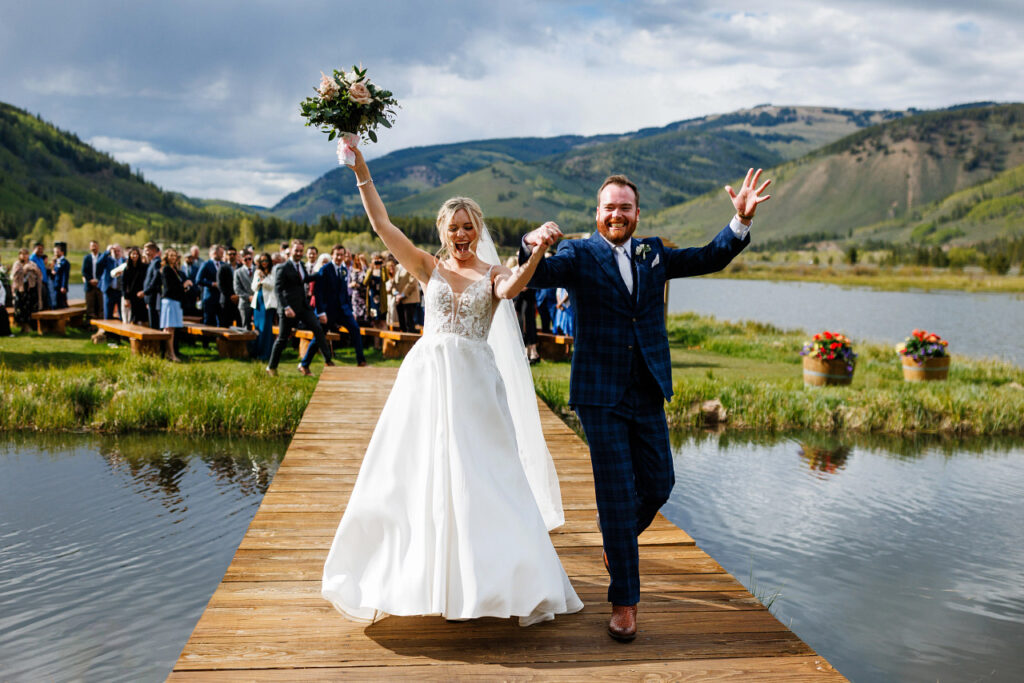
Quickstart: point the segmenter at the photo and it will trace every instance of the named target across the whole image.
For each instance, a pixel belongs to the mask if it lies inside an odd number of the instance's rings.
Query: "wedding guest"
[[[160,305],[160,328],[171,334],[171,338],[167,340],[167,355],[172,362],[182,362],[177,353],[177,330],[183,327],[183,317],[181,303],[187,290],[191,289],[193,283],[188,279],[180,269],[180,258],[178,252],[173,249],[167,249],[165,253],[164,264],[161,270],[161,277],[162,287]]]
[[[110,274],[112,270],[124,262],[120,245],[113,242],[100,257],[100,263],[103,269],[100,280],[100,287],[104,297],[104,318],[116,320],[115,311],[120,311],[121,289],[120,278]]]
[[[386,327],[389,329],[401,328],[399,321],[398,310],[398,295],[396,277],[396,265],[390,260],[385,260],[385,269],[387,277],[385,280],[385,291],[387,300],[386,311]]]
[[[366,292],[366,287],[364,283],[367,267],[367,263],[364,255],[358,254],[353,257],[352,264],[349,269],[348,284],[351,305],[354,317],[360,326],[369,326]]]
[[[37,267],[41,274],[41,284],[40,282],[42,302],[38,310],[47,310],[52,308],[51,293],[50,270],[47,263],[47,258],[45,252],[45,248],[42,242],[36,242],[30,259]]]
[[[184,270],[187,278],[195,283],[198,282],[199,272],[203,264],[200,254],[199,246],[194,244],[190,247],[188,255],[185,258],[185,266]],[[200,317],[199,300],[201,293],[200,287],[194,286],[187,293],[182,305],[183,309],[183,316],[194,317]]]
[[[250,330],[253,320],[253,310],[251,304],[252,280],[254,273],[253,253],[247,250],[242,253],[240,266],[234,271],[233,284],[241,326]]]
[[[349,274],[344,261],[348,254],[342,245],[334,245],[330,255],[331,261],[320,269],[315,286],[317,314],[326,314],[328,329],[334,331],[344,328],[355,350],[357,365],[361,367],[366,365],[360,328],[353,315],[348,289]],[[310,362],[313,357],[308,353]]]
[[[138,247],[129,247],[127,259],[122,277],[122,292],[123,298],[122,305],[127,318],[126,322],[141,325],[149,325],[149,317],[144,296],[144,288],[148,267],[143,258],[142,253]]]
[[[102,272],[99,262],[100,255],[98,242],[92,239],[89,243],[89,251],[83,259],[82,268],[82,278],[85,288],[86,317],[90,319],[100,319],[103,313],[103,297],[100,288],[100,279]]]
[[[555,323],[555,333],[568,336],[573,336],[575,327],[574,322],[574,315],[569,294],[567,290],[563,288],[557,288],[557,297]]]
[[[261,360],[269,360],[274,341],[273,328],[276,318],[277,301],[275,292],[273,271],[274,265],[272,257],[268,253],[264,253],[257,259],[256,268],[251,282],[252,300],[252,308],[254,312],[254,326],[259,335],[255,345],[255,357]]]
[[[54,255],[54,259],[52,273],[52,296],[54,308],[61,309],[68,307],[68,300],[67,296],[69,284],[70,270],[70,262],[66,259],[63,243],[55,245],[53,249]]]
[[[219,302],[220,309],[219,316],[219,326],[227,328],[239,324],[238,297],[234,289],[234,271],[238,264],[237,251],[229,245],[226,249],[226,261],[217,271],[217,282],[220,295]]]
[[[555,317],[556,312],[557,296],[554,288],[543,288],[535,290],[536,307],[541,320],[541,331],[545,333],[552,333],[552,323]]]
[[[275,264],[278,263],[282,263],[286,261],[290,258],[290,245],[288,241],[284,241],[280,243],[278,253],[275,255],[279,257],[274,259]]]
[[[145,309],[145,314],[140,313],[140,319],[146,320],[149,326],[154,329],[163,329],[160,323],[161,311],[160,297],[163,289],[161,256],[159,247],[153,242],[148,242],[144,247],[145,257],[148,264],[144,280],[143,290]]]
[[[400,328],[404,332],[415,333],[419,309],[421,305],[421,295],[420,284],[412,274],[403,266],[399,264],[395,272],[397,312],[397,316]]]
[[[202,288],[202,324],[215,327],[220,325],[220,298],[218,286],[218,272],[222,265],[223,249],[220,245],[214,244],[209,249],[209,259],[201,266],[196,284]]]
[[[29,330],[32,323],[31,314],[42,309],[42,274],[37,266],[29,257],[29,250],[21,247],[18,254],[18,260],[13,264],[11,272],[11,287],[14,293],[15,321],[21,326],[21,333]]]
[[[367,312],[367,316],[371,326],[378,327],[384,327],[387,311],[387,303],[385,286],[387,279],[387,274],[384,268],[384,258],[378,253],[374,253],[371,267],[366,272],[364,279]]]
[[[14,298],[11,294],[11,283],[7,272],[0,261],[0,337],[8,337],[13,336],[10,325],[10,322],[6,307],[9,299]]]
[[[307,272],[302,262],[304,247],[302,240],[292,240],[291,259],[275,268],[275,291],[281,312],[279,322],[279,333],[274,343],[266,372],[273,376],[277,374],[277,367],[281,354],[290,341],[291,333],[300,323],[313,332],[316,346],[321,352],[326,365],[333,366],[330,349],[320,323],[326,323],[326,315],[317,315],[309,305],[306,293],[306,281],[316,276]],[[300,373],[307,376],[312,374],[305,358],[298,368]]]
[[[319,272],[317,271],[316,264],[318,256],[318,248],[312,245],[306,249],[306,272],[312,274]],[[307,295],[311,300],[313,296],[313,286],[315,281],[311,280],[306,283]]]

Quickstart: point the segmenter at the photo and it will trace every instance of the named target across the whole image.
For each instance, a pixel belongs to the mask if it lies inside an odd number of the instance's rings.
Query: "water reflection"
[[[0,444],[0,637],[0,680],[162,680],[169,672],[208,599],[219,582],[287,447],[286,440],[202,438],[156,435],[102,436],[78,434],[13,434]]]
[[[673,433],[677,485],[664,512],[742,583],[754,576],[761,592],[783,591],[772,612],[853,681],[954,680],[1017,681],[1024,666],[1020,643],[1024,641],[1024,553],[1024,438],[970,439],[924,435],[908,439],[869,435],[834,437],[813,432],[776,434],[728,431],[721,434]]]

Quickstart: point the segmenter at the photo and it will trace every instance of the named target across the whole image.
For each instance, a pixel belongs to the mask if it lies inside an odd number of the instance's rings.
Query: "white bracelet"
[[[363,181],[359,182],[356,183],[356,187],[361,187],[373,182],[372,176]]]

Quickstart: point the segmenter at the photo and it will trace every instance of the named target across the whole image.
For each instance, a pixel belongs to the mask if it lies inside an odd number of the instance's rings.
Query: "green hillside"
[[[53,222],[61,212],[72,214],[79,220],[113,223],[127,227],[157,226],[172,220],[192,220],[207,216],[203,210],[173,193],[163,191],[124,164],[82,142],[76,135],[63,131],[15,107],[0,102],[0,236],[14,239],[33,220],[42,216]]]
[[[1024,104],[976,106],[924,113],[868,128],[824,147],[800,159],[771,168],[765,176],[773,179],[772,199],[759,214],[757,232],[767,240],[806,235],[896,241],[928,239],[933,242],[986,240],[1020,230],[1019,213],[1021,187],[1019,174],[1006,171],[1024,163]],[[648,229],[681,242],[701,241],[718,231],[732,212],[724,192],[717,190],[690,202],[664,210],[646,219]]]
[[[478,199],[488,214],[538,220],[551,218],[576,228],[590,221],[579,211],[593,205],[592,193],[607,174],[619,172],[628,174],[644,188],[643,206],[649,210],[677,204],[702,194],[750,166],[771,166],[794,158],[872,124],[904,116],[907,112],[874,112],[815,107],[779,107],[763,105],[753,109],[687,120],[619,135],[573,136],[488,140],[401,150],[371,162],[376,184],[390,210],[395,214],[432,215],[445,198],[462,193]],[[301,190],[286,197],[273,208],[274,215],[307,222],[326,212],[349,216],[362,210],[348,169],[336,168]]]

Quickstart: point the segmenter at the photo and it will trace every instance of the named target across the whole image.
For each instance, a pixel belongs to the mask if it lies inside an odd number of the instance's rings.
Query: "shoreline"
[[[994,275],[989,273],[951,272],[947,269],[935,269],[920,267],[880,268],[876,266],[853,266],[840,270],[833,266],[820,266],[801,264],[769,265],[744,261],[735,263],[719,273],[710,274],[704,277],[720,279],[756,280],[791,282],[811,282],[842,287],[864,288],[879,291],[920,291],[925,293],[953,292],[1016,295],[1016,298],[1024,298],[1024,275]]]

